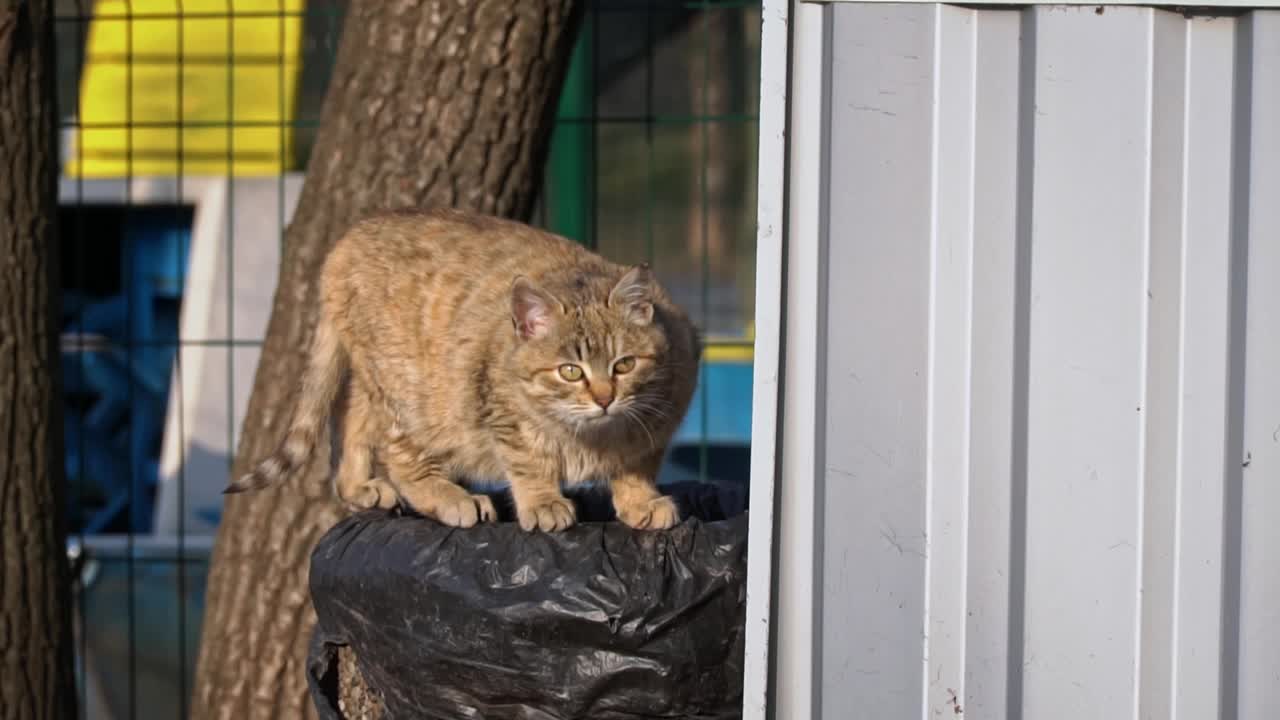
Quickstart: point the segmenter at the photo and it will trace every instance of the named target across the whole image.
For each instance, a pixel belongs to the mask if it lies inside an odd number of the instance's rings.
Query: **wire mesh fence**
[[[173,718],[187,715],[209,550],[270,310],[283,235],[298,195],[339,41],[346,2],[329,0],[58,0],[56,26],[63,176],[60,184],[66,456],[72,552],[78,573],[78,666],[82,716],[96,718]],[[534,222],[579,241],[620,262],[648,262],[709,337],[699,390],[663,472],[663,480],[745,481],[750,424],[756,95],[758,82],[759,4],[754,1],[591,0],[566,78]]]

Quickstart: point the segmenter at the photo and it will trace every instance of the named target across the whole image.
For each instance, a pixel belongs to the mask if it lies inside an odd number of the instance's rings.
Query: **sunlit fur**
[[[644,267],[618,266],[565,239],[521,224],[452,211],[381,215],[358,224],[332,249],[321,277],[323,303],[311,359],[289,436],[281,450],[230,489],[251,489],[277,480],[314,448],[324,418],[336,405],[341,451],[335,454],[337,492],[351,507],[391,506],[398,498],[420,512],[451,525],[468,526],[494,515],[482,496],[468,495],[458,481],[508,479],[522,527],[557,531],[574,523],[573,507],[561,496],[561,485],[598,480],[609,482],[620,519],[634,527],[665,528],[679,520],[673,502],[657,493],[653,481],[664,450],[687,409],[697,374],[699,344],[694,327]],[[584,377],[567,381],[559,369],[567,363],[580,367]],[[635,358],[629,372],[614,372],[618,359]]]

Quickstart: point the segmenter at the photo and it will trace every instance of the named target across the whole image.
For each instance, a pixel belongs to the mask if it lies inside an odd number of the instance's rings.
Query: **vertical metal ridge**
[[[931,98],[929,130],[928,251],[928,289],[926,330],[925,435],[923,525],[925,534],[924,543],[923,600],[920,646],[924,679],[920,686],[920,713],[923,720],[928,720],[932,703],[931,660],[934,606],[933,598],[935,562],[934,544],[936,540],[934,503],[936,478],[935,465],[938,449],[936,444],[937,404],[937,385],[936,368],[938,349],[937,325],[939,280],[938,266],[940,171],[942,99],[942,63],[943,5],[937,4],[931,7],[932,30],[930,68]]]
[[[1253,16],[1247,15],[1239,19],[1236,31],[1236,52],[1233,73],[1234,117],[1231,141],[1232,147],[1230,255],[1230,291],[1228,325],[1228,398],[1223,479],[1224,491],[1222,603],[1220,622],[1222,645],[1220,681],[1220,720],[1235,720],[1239,717],[1241,580],[1243,533],[1243,474],[1246,366],[1246,336],[1248,309],[1248,265],[1250,222],[1253,91]]]
[[[749,500],[752,511],[749,527],[746,625],[745,630],[743,720],[764,720],[775,716],[777,650],[777,591],[779,496],[776,486],[781,476],[781,400],[784,390],[781,346],[785,337],[785,296],[788,187],[791,173],[787,135],[790,106],[789,88],[792,62],[789,0],[763,0],[761,12],[761,52],[757,165],[757,209],[755,313],[756,335],[754,359]]]
[[[821,6],[798,4],[790,20],[794,45],[787,125],[792,173],[787,193],[784,294],[787,311],[784,318],[781,353],[785,391],[781,396],[780,477],[787,479],[778,485],[778,532],[775,543],[781,555],[794,561],[777,565],[776,623],[779,660],[776,669],[776,699],[779,717],[818,718],[820,710],[814,688],[823,678],[817,671],[816,600],[822,589],[816,572],[823,562],[818,534],[816,491],[823,469],[817,464],[820,439],[827,429],[819,424],[818,403],[825,386],[818,375],[821,328],[816,310],[827,300],[818,294],[821,257],[823,154],[824,63],[829,55],[823,45],[830,10]]]
[[[965,606],[965,684],[962,710],[971,717],[1006,717],[1009,583],[1009,515],[1013,426],[1013,384],[1017,224],[1015,202],[1017,192],[1020,32],[1023,14],[1015,9],[977,11],[973,91],[974,154],[971,183],[974,227],[970,301],[970,397],[969,484],[966,495]]]
[[[822,628],[825,612],[826,452],[828,420],[827,415],[828,337],[828,291],[830,276],[829,252],[831,191],[830,187],[832,70],[833,8],[825,4],[822,8],[821,99],[819,142],[820,151],[819,178],[819,211],[817,259],[818,268],[816,295],[818,299],[816,311],[815,367],[814,440],[814,506],[812,574],[814,587],[811,626],[813,665],[811,684],[813,720],[819,720],[823,717],[824,639]]]
[[[956,711],[965,697],[968,506],[970,478],[973,267],[975,195],[976,32],[977,10],[939,5],[932,6],[931,71],[932,80],[929,137],[928,317],[927,322],[924,485],[923,505],[925,537],[921,658],[926,680],[921,687],[921,713],[925,719]]]
[[[1191,34],[1194,26],[1190,21],[1183,21],[1183,82],[1180,174],[1178,279],[1177,294],[1177,326],[1174,353],[1177,360],[1174,409],[1174,458],[1172,518],[1171,532],[1174,549],[1170,559],[1172,564],[1169,592],[1167,652],[1168,666],[1165,680],[1168,684],[1165,698],[1167,715],[1171,720],[1175,720],[1178,710],[1177,691],[1180,647],[1179,628],[1181,565],[1183,482],[1185,478],[1184,465],[1180,456],[1184,445],[1186,410],[1183,401],[1186,378],[1187,315],[1186,311],[1187,297],[1188,209],[1190,173],[1190,135],[1192,52]],[[1153,592],[1143,598],[1153,597]]]
[[[969,195],[966,201],[968,213],[966,272],[965,342],[964,355],[966,362],[964,377],[965,388],[963,406],[965,435],[963,441],[963,478],[962,507],[959,514],[962,525],[960,540],[962,547],[960,552],[961,568],[958,592],[960,599],[959,618],[961,677],[953,710],[957,715],[963,712],[960,701],[968,702],[969,690],[967,662],[970,642],[967,618],[972,614],[968,580],[971,570],[971,501],[973,489],[973,394],[975,357],[973,340],[975,304],[973,292],[976,278],[975,259],[977,242],[978,124],[978,61],[979,27],[983,13],[971,8],[968,12],[970,22],[969,51],[969,126],[970,142],[967,173]]]
[[[1152,175],[1155,125],[1154,91],[1155,77],[1155,12],[1148,8],[1144,10],[1146,76],[1145,89],[1145,143],[1146,167],[1143,177],[1142,257],[1140,286],[1133,290],[1138,296],[1140,336],[1138,357],[1139,403],[1135,420],[1137,427],[1137,498],[1134,521],[1137,525],[1133,597],[1135,620],[1133,627],[1132,651],[1134,667],[1131,690],[1131,707],[1134,720],[1139,720],[1141,697],[1143,622],[1143,586],[1148,546],[1146,539],[1147,455],[1148,447],[1147,423],[1140,410],[1147,405],[1150,387],[1148,380],[1151,338],[1150,310],[1151,306],[1150,288],[1153,241],[1152,231],[1153,183]]]
[[[1188,40],[1191,23],[1171,13],[1153,13],[1153,46],[1151,89],[1153,106],[1148,181],[1152,187],[1148,210],[1151,238],[1147,262],[1147,357],[1145,365],[1145,397],[1140,404],[1138,416],[1145,426],[1144,470],[1139,480],[1144,484],[1142,545],[1139,597],[1140,641],[1136,649],[1139,659],[1136,699],[1139,717],[1171,718],[1175,692],[1173,664],[1172,634],[1176,628],[1176,550],[1169,552],[1179,533],[1176,517],[1177,488],[1168,480],[1179,472],[1178,441],[1181,406],[1180,378],[1182,365],[1182,311],[1187,181],[1187,128],[1189,67]]]
[[[1008,678],[1006,707],[1008,720],[1019,720],[1023,717],[1026,590],[1028,436],[1030,369],[1032,251],[1035,149],[1037,8],[1022,10],[1022,33],[1020,38],[1018,135],[1017,165],[1015,293],[1013,427],[1010,518]]]

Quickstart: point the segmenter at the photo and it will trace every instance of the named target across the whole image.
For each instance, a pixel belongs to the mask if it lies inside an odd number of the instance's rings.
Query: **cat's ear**
[[[527,340],[545,337],[551,328],[560,304],[525,276],[517,276],[513,282],[511,289],[511,311],[513,324],[519,338]]]
[[[627,321],[637,325],[647,325],[651,323],[654,315],[654,300],[656,293],[656,284],[652,273],[647,264],[642,264],[632,268],[622,277],[611,291],[608,302],[609,306],[621,309]]]

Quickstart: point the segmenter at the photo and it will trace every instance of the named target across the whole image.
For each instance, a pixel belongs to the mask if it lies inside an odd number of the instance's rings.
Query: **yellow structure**
[[[65,169],[68,176],[109,177],[153,175],[276,175],[291,165],[294,112],[304,0],[98,0],[89,28],[80,92],[80,127],[74,131]]]
[[[708,362],[722,362],[733,363],[752,362],[754,355],[754,322],[749,322],[743,338],[709,337],[704,339],[703,361]]]

